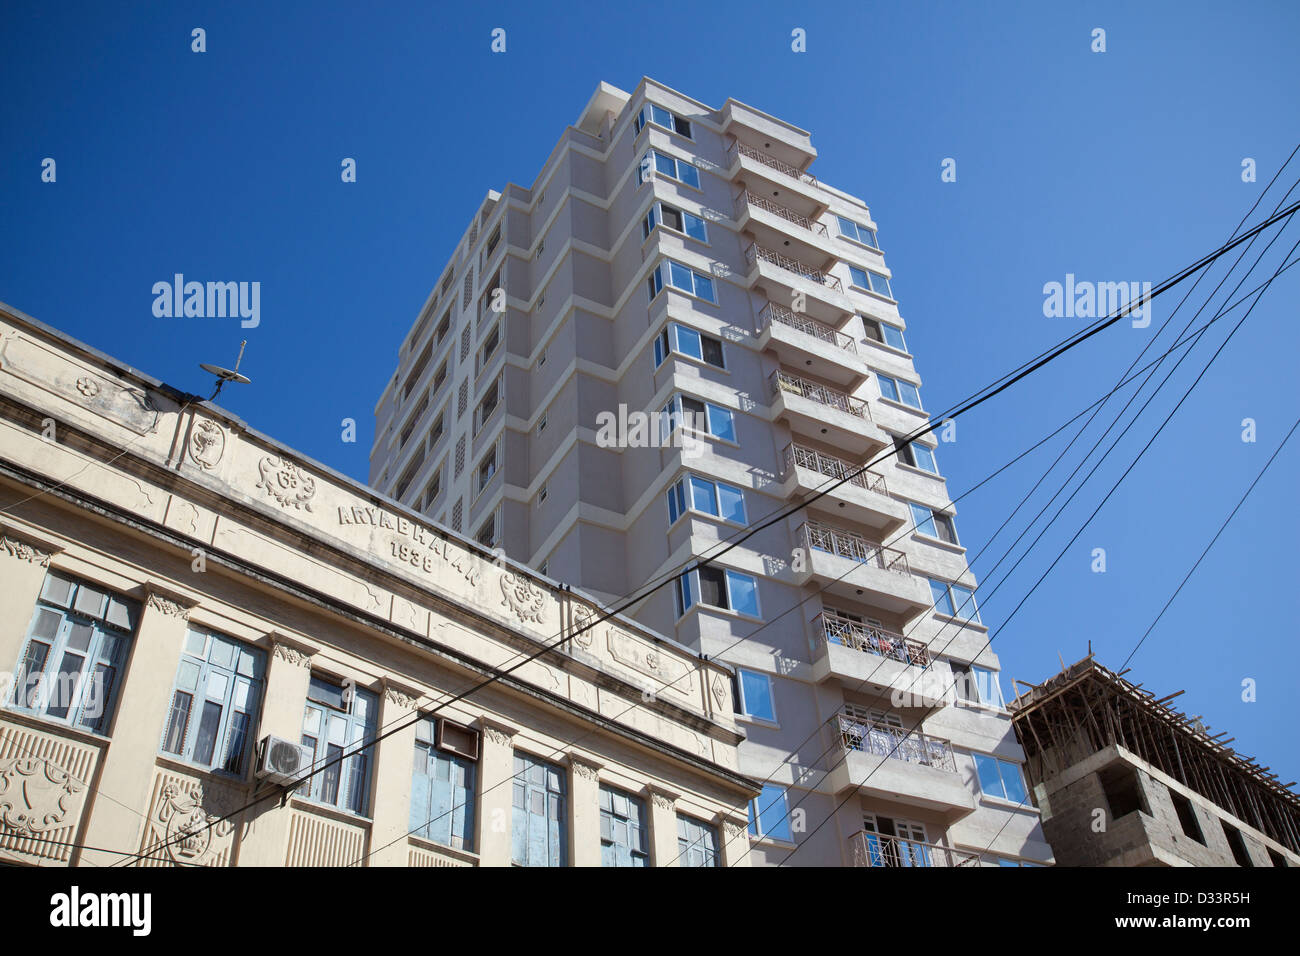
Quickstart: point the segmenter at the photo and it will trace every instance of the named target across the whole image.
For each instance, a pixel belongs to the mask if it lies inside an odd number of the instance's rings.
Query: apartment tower
[[[658,589],[626,612],[637,621],[737,670],[735,699],[745,721],[740,770],[766,785],[741,839],[754,865],[1017,865],[1052,861],[1021,773],[1023,757],[1008,716],[943,478],[936,436],[898,442],[927,420],[893,282],[869,206],[808,172],[817,154],[807,132],[731,99],[716,109],[645,78],[631,94],[602,83],[574,126],[566,129],[532,186],[489,191],[402,345],[396,371],[378,401],[370,481],[380,492],[610,606],[847,476],[852,478],[683,579]],[[897,444],[897,453],[862,474],[861,466]]]

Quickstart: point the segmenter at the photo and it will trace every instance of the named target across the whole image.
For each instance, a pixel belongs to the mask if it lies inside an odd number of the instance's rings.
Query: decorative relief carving
[[[504,730],[485,723],[482,728],[483,735],[485,739],[495,744],[502,746],[511,746],[512,742],[512,735]]]
[[[592,646],[595,636],[595,630],[593,623],[596,619],[596,614],[591,607],[580,604],[573,604],[573,610],[572,621],[574,630],[573,639],[576,644],[584,650],[589,650]]]
[[[711,690],[717,709],[723,709],[726,704],[728,693],[727,685],[721,674],[715,674]]]
[[[298,648],[283,642],[275,642],[273,651],[274,657],[281,659],[292,665],[306,667],[310,666],[311,655]]]
[[[212,801],[206,800],[202,784],[191,780],[183,785],[176,782],[165,783],[149,822],[149,831],[146,837],[145,851],[158,846],[157,855],[165,855],[176,863],[194,865],[224,865],[230,848],[225,843],[234,830],[234,821],[221,819],[227,810],[210,805]]]
[[[598,778],[598,768],[592,765],[570,756],[570,765],[573,772],[579,778],[590,781],[596,781]]]
[[[407,709],[415,709],[418,698],[402,691],[395,687],[388,687],[385,691],[385,699],[399,707]]]
[[[675,807],[675,799],[670,795],[657,791],[651,791],[651,797],[653,806],[661,810],[669,811],[673,811]]]
[[[224,430],[212,420],[203,419],[198,421],[190,436],[189,451],[191,458],[205,470],[211,470],[217,467],[225,450],[226,440]]]
[[[504,596],[503,605],[509,605],[522,622],[533,621],[539,624],[543,623],[542,618],[547,596],[545,592],[535,586],[525,577],[517,576],[510,572],[503,572],[500,581]]]
[[[723,825],[726,842],[730,843],[742,840],[747,832],[745,827],[731,820],[726,820]]]
[[[184,620],[188,620],[190,608],[179,602],[156,592],[151,591],[147,598],[147,607],[158,611],[167,616],[180,618]]]
[[[102,388],[99,382],[91,376],[81,376],[75,383],[77,390],[86,396],[92,398],[98,395]]]
[[[258,463],[261,479],[255,487],[259,489],[264,489],[283,507],[311,511],[310,499],[314,496],[316,486],[313,478],[300,470],[296,463],[273,456],[266,456]]]
[[[664,683],[663,689],[680,693],[689,693],[693,685],[691,667],[683,660],[663,653],[617,628],[611,627],[608,632],[610,652],[615,660],[639,672]]]
[[[31,563],[37,564],[42,567],[48,567],[51,554],[26,542],[4,535],[0,535],[0,549],[17,559]]]
[[[0,824],[31,836],[64,824],[72,810],[73,798],[84,789],[85,785],[59,766],[41,758],[10,758],[0,761]]]

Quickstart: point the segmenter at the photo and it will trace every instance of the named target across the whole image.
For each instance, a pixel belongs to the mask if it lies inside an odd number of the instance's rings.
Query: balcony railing
[[[880,834],[863,830],[850,837],[851,856],[855,867],[979,867],[978,855],[939,845]]]
[[[797,532],[809,549],[825,552],[899,573],[911,574],[905,553],[870,541],[858,533],[836,528],[813,521],[806,521]]]
[[[816,338],[852,354],[857,354],[856,345],[851,337],[827,325],[772,302],[768,302],[758,315],[760,332],[772,322],[777,322]]]
[[[781,173],[809,185],[818,186],[818,181],[812,174],[802,171],[762,151],[737,141],[729,148],[728,153],[734,163],[736,156],[744,156]]]
[[[771,393],[775,398],[779,391],[798,395],[816,403],[837,409],[851,415],[870,421],[870,415],[866,402],[841,392],[807,380],[779,369],[771,376],[772,388]]]
[[[843,749],[930,767],[953,773],[957,773],[951,746],[947,740],[846,714],[841,714],[837,717]]]
[[[926,667],[930,661],[926,647],[918,642],[908,640],[900,634],[872,625],[849,619],[831,610],[824,610],[812,623],[821,630],[827,643],[846,647],[915,666]]]
[[[757,261],[761,260],[838,292],[843,292],[843,284],[839,278],[802,262],[756,244],[752,244],[745,250],[747,268],[753,268]]]
[[[747,190],[742,190],[736,198],[742,198],[749,205],[763,210],[824,238],[828,238],[828,232],[826,226],[773,201]]]
[[[872,492],[886,496],[888,492],[884,476],[863,469],[859,466],[830,455],[797,444],[791,443],[784,448],[784,469],[783,478],[788,477],[794,467],[807,469],[833,479],[847,479],[848,483]]]

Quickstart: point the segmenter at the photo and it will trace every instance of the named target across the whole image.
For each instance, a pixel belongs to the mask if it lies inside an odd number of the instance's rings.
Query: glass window
[[[951,588],[955,610],[955,616],[981,624],[973,590],[960,585],[952,584]]]
[[[973,753],[981,789],[985,794],[1014,802],[1018,804],[1024,802],[1027,797],[1020,768],[1018,764],[988,755],[979,753]]]
[[[512,863],[523,866],[566,866],[567,848],[565,799],[566,783],[563,767],[516,752],[514,758],[512,829]]]
[[[718,511],[715,486],[710,482],[697,476],[692,475],[689,479],[692,495],[692,502],[694,509],[713,516],[718,516]]]
[[[646,174],[653,168],[656,173],[681,182],[696,189],[700,189],[699,171],[691,164],[666,155],[655,150],[649,150],[638,168],[638,182],[645,182]]]
[[[909,503],[913,518],[915,528],[918,532],[935,537],[939,536],[935,527],[933,514],[930,508],[914,503]]]
[[[412,835],[458,849],[472,850],[474,843],[474,810],[476,779],[476,764],[462,756],[436,746],[435,719],[422,719],[417,723],[410,807],[410,828]]]
[[[997,672],[985,667],[973,666],[974,679],[980,702],[1003,709],[1005,704]]]
[[[739,668],[738,673],[742,710],[746,715],[774,722],[776,721],[771,678],[765,674]]]
[[[746,516],[743,495],[740,489],[723,483],[717,483],[716,487],[718,492],[719,502],[719,511],[722,518],[742,524],[746,524]]]
[[[947,585],[943,582],[928,579],[930,586],[934,608],[937,612],[952,616],[953,608]]]
[[[647,818],[644,801],[637,797],[601,784],[599,793],[601,816],[601,841],[602,867],[648,867],[649,861]]]
[[[161,747],[163,752],[206,767],[239,776],[246,772],[250,747],[264,686],[265,653],[218,634],[190,627],[179,663]]]
[[[792,838],[789,816],[788,797],[785,788],[772,784],[764,784],[760,796],[749,803],[749,830],[751,834],[789,842]]]
[[[732,412],[728,410],[712,404],[707,404],[707,417],[710,434],[723,439],[734,441],[735,437]]]
[[[881,375],[877,375],[877,380],[882,397],[895,401],[899,401],[899,395],[895,381],[891,378]]]
[[[650,278],[651,299],[657,295],[666,280],[669,285],[711,303],[716,303],[714,286],[712,280],[691,270],[675,261],[669,260],[658,266]]]
[[[139,604],[79,580],[51,572],[46,577],[15,671],[11,707],[100,734],[106,734],[116,700],[119,678],[140,613]]]
[[[902,351],[907,351],[902,330],[886,323],[879,323],[879,327],[881,331],[885,344]]]
[[[711,336],[705,335],[694,329],[671,322],[666,329],[656,338],[655,349],[655,362],[656,368],[664,361],[670,349],[688,357],[713,365],[719,368],[725,368],[721,341]]]
[[[919,443],[915,443],[910,446],[913,452],[915,467],[933,474],[938,474],[938,469],[933,450],[927,446]]]
[[[837,220],[841,235],[875,249],[879,248],[875,231],[859,223],[837,216]]]
[[[757,591],[757,582],[752,576],[728,569],[726,575],[730,599],[730,605],[733,610],[755,617],[759,617],[759,607]]]
[[[691,817],[677,815],[678,835],[679,865],[693,867],[720,867],[718,834],[716,827]]]
[[[344,686],[331,680],[313,675],[310,681],[301,743],[312,750],[314,770],[348,753],[342,761],[319,771],[302,783],[300,792],[306,799],[360,814],[367,812],[370,771],[370,750],[349,753],[374,737],[378,707],[376,695],[351,685]]]

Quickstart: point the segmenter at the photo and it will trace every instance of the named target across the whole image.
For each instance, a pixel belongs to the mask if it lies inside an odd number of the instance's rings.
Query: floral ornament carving
[[[156,592],[150,592],[147,599],[148,607],[170,617],[175,617],[188,620],[189,608],[177,601]]]
[[[73,798],[84,789],[84,784],[56,765],[42,758],[13,758],[0,761],[0,824],[30,835],[39,834],[61,825],[73,823],[68,818],[72,808]]]
[[[399,707],[406,709],[414,709],[417,702],[417,697],[406,693],[394,687],[390,687],[385,690],[385,699]]]
[[[573,609],[573,641],[584,650],[590,649],[594,640],[594,622],[596,618],[594,611],[588,606],[574,604]]]
[[[99,394],[101,390],[101,385],[97,380],[90,376],[82,376],[76,380],[76,387],[81,393],[87,397],[93,398]]]
[[[724,830],[727,843],[738,841],[742,839],[746,832],[746,828],[733,821],[728,820],[724,822]]]
[[[163,789],[153,829],[160,842],[165,843],[168,856],[177,863],[204,864],[213,848],[213,841],[228,836],[233,830],[233,821],[221,819],[223,814],[216,812],[210,813],[203,808],[204,794],[201,784],[195,782],[188,790],[169,782]]]
[[[296,666],[309,667],[311,655],[302,650],[283,642],[275,642],[273,651],[274,657],[283,660],[292,665]]]
[[[311,511],[310,500],[314,495],[316,488],[314,479],[302,471],[294,462],[273,456],[265,456],[259,464],[260,480],[255,488],[266,490],[282,507]]]
[[[672,811],[675,806],[675,801],[672,796],[658,791],[652,791],[651,795],[653,806],[661,810]]]
[[[51,554],[23,541],[0,534],[0,549],[15,558],[44,567],[48,567]]]
[[[504,746],[510,746],[512,742],[512,735],[504,730],[488,725],[484,725],[482,729],[485,739],[497,745]]]
[[[598,768],[574,758],[570,758],[570,765],[573,772],[579,778],[590,781],[594,781],[598,779]]]
[[[226,441],[224,431],[213,421],[205,419],[199,422],[191,434],[189,444],[190,457],[205,470],[212,470],[218,465],[224,452]]]
[[[543,611],[546,599],[546,594],[525,577],[515,575],[509,572],[503,572],[500,581],[504,596],[503,605],[509,605],[516,615],[524,622],[531,621],[541,624]]]

